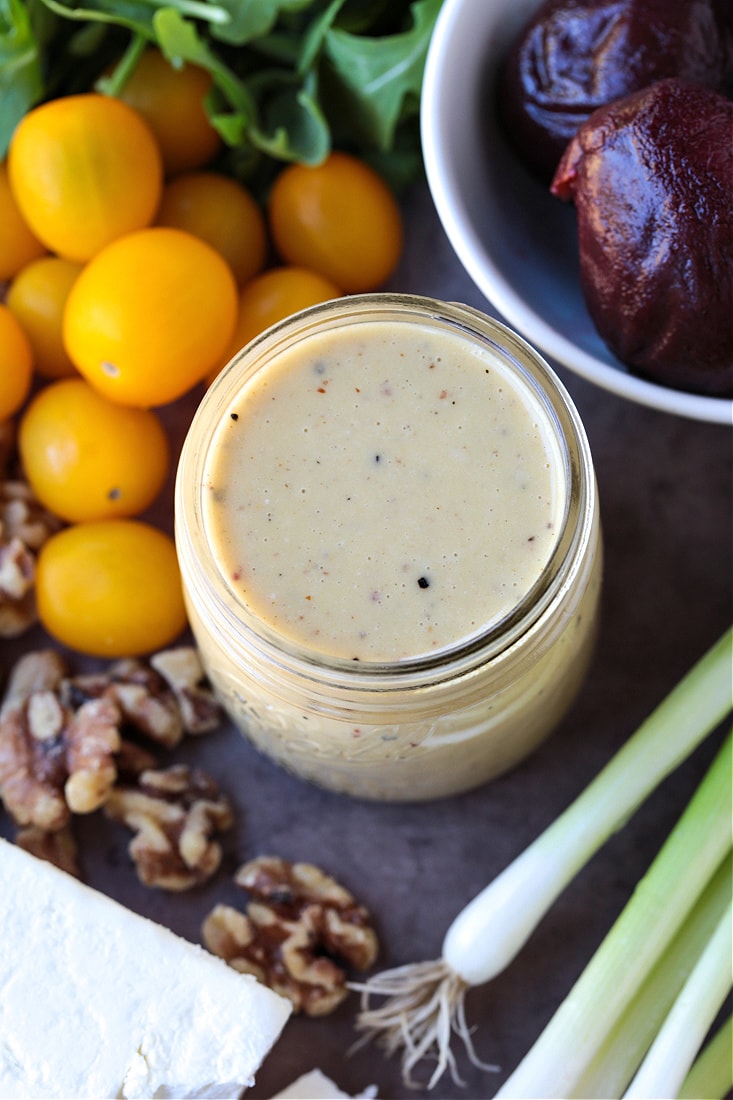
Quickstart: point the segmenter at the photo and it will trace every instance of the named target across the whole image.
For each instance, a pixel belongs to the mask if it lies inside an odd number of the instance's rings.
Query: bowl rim
[[[478,11],[484,10],[485,0],[444,0],[429,45],[424,72],[420,108],[420,126],[423,157],[428,185],[440,221],[454,251],[472,281],[507,323],[541,351],[579,376],[616,395],[655,409],[701,421],[733,425],[733,400],[676,390],[633,375],[619,362],[618,367],[605,363],[579,347],[549,323],[523,300],[487,252],[454,185],[454,177],[443,153],[444,122],[444,75],[452,34],[463,19],[470,20],[473,28]]]

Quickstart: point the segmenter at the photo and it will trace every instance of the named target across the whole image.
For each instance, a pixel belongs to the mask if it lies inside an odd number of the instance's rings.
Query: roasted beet
[[[549,182],[567,143],[584,120],[598,107],[658,80],[675,75],[722,91],[727,85],[731,70],[731,0],[547,0],[524,30],[504,63],[499,89],[499,113],[508,138],[528,167],[545,182]]]
[[[733,395],[733,102],[708,88],[669,78],[597,110],[579,130],[563,155],[552,185],[553,195],[574,201],[577,213],[581,283],[588,309],[599,332],[612,351],[636,373],[672,387],[715,396]]]

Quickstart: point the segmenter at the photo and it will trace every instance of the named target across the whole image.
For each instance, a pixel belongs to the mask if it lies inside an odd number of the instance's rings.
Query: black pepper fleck
[[[421,589],[427,589],[430,584],[429,580],[425,576],[421,576],[417,581],[418,585]]]
[[[230,414],[231,418],[234,422],[238,420],[238,413],[234,412]]]

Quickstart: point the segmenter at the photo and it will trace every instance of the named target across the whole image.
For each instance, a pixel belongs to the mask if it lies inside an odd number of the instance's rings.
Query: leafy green
[[[0,0],[0,156],[4,155],[14,127],[25,112],[42,99],[92,87],[107,94],[120,94],[144,48],[153,44],[177,67],[190,62],[209,71],[214,85],[205,106],[226,147],[219,167],[263,187],[283,162],[321,163],[332,147],[346,148],[372,162],[398,190],[421,170],[418,117],[422,76],[429,40],[443,0],[77,0]]]
[[[414,8],[414,25],[408,32],[377,38],[366,37],[331,28],[325,36],[324,51],[333,79],[336,101],[342,105],[342,122],[356,127],[363,143],[386,152],[392,147],[395,131],[404,110],[417,112],[424,65],[431,34],[442,0],[424,0]]]
[[[4,151],[15,127],[24,114],[41,99],[43,92],[43,81],[40,48],[31,23],[30,12],[22,0],[0,0],[0,150]]]
[[[211,72],[215,85],[227,105],[222,109],[210,109],[212,121],[228,145],[243,147],[249,142],[257,150],[279,160],[297,160],[308,163],[317,163],[327,155],[329,148],[329,131],[314,96],[314,80],[310,73],[301,81],[290,72],[269,69],[254,73],[248,81],[241,80],[217,55],[201,36],[192,22],[169,7],[158,12],[153,20],[159,47],[169,60],[195,63]]]
[[[245,45],[267,36],[274,28],[281,12],[298,12],[311,6],[310,0],[252,0],[248,3],[243,3],[239,0],[223,0],[221,5],[230,15],[229,21],[217,28],[216,37],[236,45]]]

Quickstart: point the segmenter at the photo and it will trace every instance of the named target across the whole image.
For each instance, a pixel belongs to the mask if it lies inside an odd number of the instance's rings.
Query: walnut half
[[[216,729],[221,723],[222,711],[206,679],[197,650],[189,645],[153,653],[149,660],[126,658],[115,661],[102,672],[76,676],[68,682],[68,689],[76,699],[106,696],[113,698],[120,710],[124,721],[150,740],[166,748],[175,748],[186,734],[201,734]]]
[[[222,850],[214,835],[232,826],[233,816],[229,802],[219,791],[215,781],[201,770],[178,764],[165,769],[142,771],[134,785],[118,785],[111,791],[103,810],[109,818],[122,822],[135,832],[128,849],[143,884],[173,891],[182,891],[201,884],[210,878],[220,866]]]
[[[348,996],[346,968],[360,971],[368,969],[378,956],[378,941],[367,910],[342,886],[313,864],[264,856],[242,865],[234,880],[252,896],[245,913],[226,905],[216,905],[204,922],[202,932],[205,945],[239,971],[250,973],[291,1001],[295,1011],[311,1016],[322,1016],[334,1010]]]
[[[48,538],[62,526],[61,520],[54,516],[39,504],[27,482],[21,479],[4,479],[0,478],[0,637],[15,637],[23,633],[36,622],[35,582],[36,560],[38,552]]]
[[[0,795],[9,813],[20,826],[33,826],[46,831],[54,831],[68,824],[72,813],[89,813],[103,803],[116,778],[114,755],[120,746],[118,709],[111,700],[104,698],[88,700],[76,709],[62,703],[59,692],[65,675],[64,663],[54,650],[31,652],[19,660],[13,669],[0,712]]]

